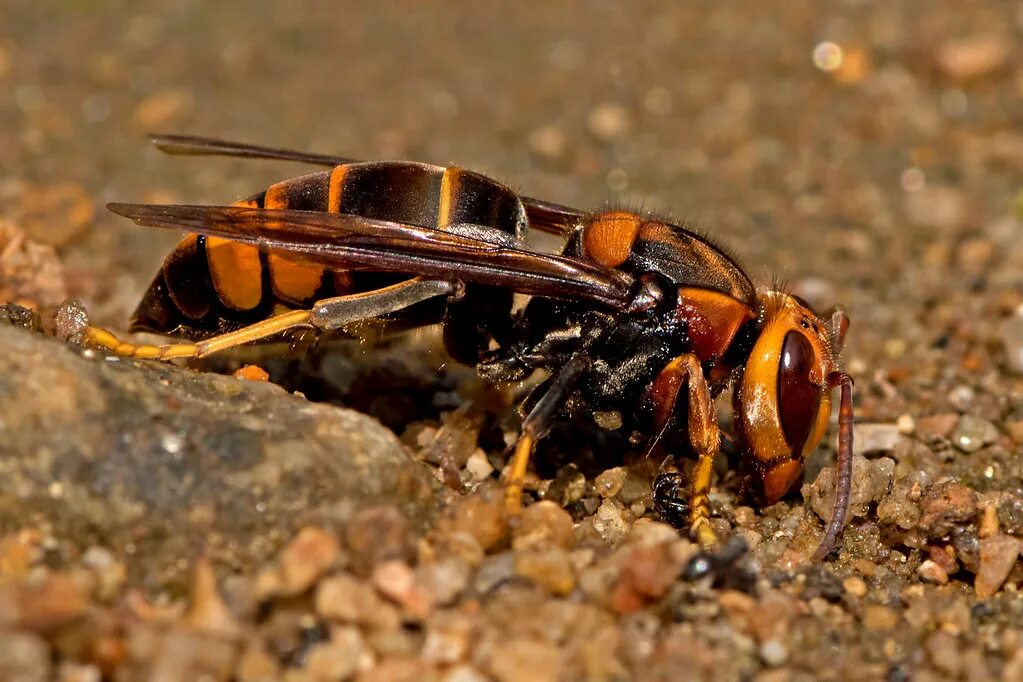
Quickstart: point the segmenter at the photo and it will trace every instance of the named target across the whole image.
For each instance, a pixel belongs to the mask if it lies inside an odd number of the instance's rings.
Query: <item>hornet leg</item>
[[[506,495],[506,509],[509,516],[517,515],[521,510],[522,486],[534,444],[548,432],[554,417],[573,388],[577,380],[589,369],[591,362],[584,353],[574,354],[555,376],[549,387],[524,420],[521,435],[516,445],[507,480]]]
[[[427,280],[416,278],[374,291],[326,299],[316,302],[311,309],[289,311],[231,332],[211,337],[198,342],[162,345],[135,345],[121,341],[109,331],[93,327],[86,328],[85,338],[88,343],[104,348],[118,356],[165,360],[176,358],[196,358],[266,338],[296,327],[310,326],[320,330],[338,329],[348,324],[400,310],[430,298],[455,294],[461,288],[461,284],[438,280]]]
[[[720,436],[709,388],[705,380],[699,359],[695,355],[689,354],[672,359],[655,380],[652,389],[656,425],[658,434],[669,425],[683,384],[687,385],[688,401],[688,435],[699,459],[693,471],[688,504],[688,523],[691,534],[704,546],[714,545],[718,541],[709,523],[709,496],[714,458],[719,452]],[[655,503],[667,520],[676,524],[685,514],[686,504],[678,497],[682,479],[678,471],[660,474],[655,482]]]

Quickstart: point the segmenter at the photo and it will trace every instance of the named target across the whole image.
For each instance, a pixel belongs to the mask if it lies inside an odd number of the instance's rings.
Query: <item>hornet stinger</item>
[[[745,486],[764,504],[779,500],[801,478],[804,462],[827,430],[834,389],[840,388],[836,502],[814,559],[823,560],[841,536],[850,496],[853,422],[850,378],[837,364],[849,320],[841,309],[820,316],[803,300],[779,291],[759,290],[729,254],[699,234],[649,216],[618,210],[589,213],[517,194],[504,185],[472,171],[407,161],[361,161],[185,136],[155,136],[154,143],[168,153],[290,160],[325,165],[328,169],[280,182],[246,199],[227,206],[110,204],[109,209],[142,225],[179,229],[188,234],[167,258],[136,310],[130,329],[180,337],[182,342],[159,346],[126,344],[104,329],[88,327],[86,340],[118,355],[152,359],[193,358],[271,338],[296,327],[341,331],[365,320],[404,327],[441,324],[445,348],[453,359],[474,366],[483,380],[516,382],[541,369],[550,374],[525,400],[522,430],[507,470],[507,509],[511,515],[521,510],[524,480],[534,445],[566,411],[619,413],[623,427],[645,435],[651,447],[675,446],[675,462],[654,481],[655,507],[670,523],[687,528],[702,545],[715,545],[708,498],[720,434],[713,405],[718,394],[732,385],[735,439]],[[530,229],[561,235],[565,244],[558,255],[529,248],[525,236]],[[687,482],[679,471],[682,454],[696,456]],[[527,305],[513,312],[514,293],[530,295]]]

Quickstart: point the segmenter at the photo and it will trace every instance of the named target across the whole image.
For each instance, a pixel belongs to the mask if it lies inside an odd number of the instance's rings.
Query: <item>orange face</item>
[[[819,442],[826,430],[831,410],[831,390],[834,384],[836,358],[848,323],[844,313],[836,312],[827,323],[795,297],[777,292],[767,292],[761,299],[765,309],[764,324],[735,389],[734,399],[736,432],[745,446],[759,488],[758,492],[765,502],[772,503],[787,493],[800,478],[806,456]]]

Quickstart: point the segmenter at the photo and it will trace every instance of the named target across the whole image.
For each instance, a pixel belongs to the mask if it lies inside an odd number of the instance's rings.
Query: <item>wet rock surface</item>
[[[242,13],[231,4],[38,0],[6,6],[0,36],[0,155],[0,298],[45,309],[70,294],[100,323],[120,330],[176,235],[133,227],[102,212],[104,201],[230,202],[304,169],[288,165],[217,159],[168,159],[144,150],[145,131],[194,132],[362,158],[408,158],[481,170],[530,195],[579,207],[640,206],[685,219],[732,249],[757,283],[782,281],[821,310],[843,302],[852,321],[842,362],[856,382],[855,505],[841,543],[822,566],[808,565],[830,509],[834,432],[811,457],[803,488],[766,509],[745,498],[722,457],[710,501],[721,550],[704,552],[651,513],[651,462],[598,430],[616,427],[612,412],[559,428],[542,444],[526,488],[536,501],[517,521],[504,517],[499,479],[518,428],[515,391],[491,390],[443,356],[430,333],[379,346],[310,354],[296,338],[290,359],[260,355],[205,363],[225,376],[89,356],[25,330],[75,331],[76,314],[59,323],[12,306],[0,311],[0,680],[610,680],[1023,679],[1020,539],[1023,535],[1023,138],[1019,130],[1021,22],[1014,3],[755,3],[569,2],[507,6],[429,3],[377,9],[364,3],[298,4],[253,0]]]

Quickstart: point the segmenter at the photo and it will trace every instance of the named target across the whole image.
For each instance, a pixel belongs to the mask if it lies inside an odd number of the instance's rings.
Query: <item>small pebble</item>
[[[948,402],[953,408],[961,412],[967,411],[973,404],[976,398],[976,393],[971,387],[964,385],[959,385],[950,390],[947,395]]]
[[[571,515],[561,507],[548,500],[542,500],[527,507],[523,510],[513,531],[512,546],[517,550],[552,545],[568,549],[573,544],[573,521]]]
[[[765,642],[760,646],[759,652],[762,659],[767,665],[774,667],[781,665],[788,659],[788,652],[783,642],[773,639]]]
[[[980,514],[980,518],[978,526],[978,536],[983,539],[996,535],[999,530],[999,524],[998,511],[995,504],[989,503],[983,506]]]
[[[600,505],[592,522],[593,526],[604,540],[610,544],[614,544],[621,540],[629,529],[629,523],[624,517],[622,505],[611,499],[605,499]]]
[[[872,630],[892,630],[896,628],[900,621],[899,613],[894,609],[878,604],[870,604],[865,607],[863,614],[863,623],[866,628]]]
[[[949,480],[933,485],[920,501],[920,518],[917,525],[931,537],[938,537],[948,534],[958,524],[972,520],[976,513],[977,495],[975,491],[953,480]]]
[[[917,569],[917,573],[921,579],[927,582],[943,585],[948,583],[949,577],[946,571],[936,562],[929,558],[921,563]]]
[[[428,615],[432,607],[429,593],[416,582],[416,576],[412,569],[404,562],[399,560],[389,560],[376,565],[373,570],[372,577],[373,584],[379,592],[404,608],[405,614],[415,619],[423,619]]]
[[[977,596],[981,598],[986,598],[995,594],[1006,580],[1020,553],[1021,543],[1019,539],[1005,535],[998,535],[980,540],[980,562],[974,585]]]
[[[936,619],[943,631],[956,635],[968,632],[972,628],[973,622],[970,603],[961,595],[957,594],[953,599],[949,600],[942,599],[936,603]]]
[[[861,598],[866,595],[868,590],[866,582],[857,576],[850,576],[843,581],[843,587],[846,592],[852,596],[857,598]]]
[[[451,664],[464,660],[469,654],[474,625],[471,619],[463,614],[448,612],[442,612],[431,618],[426,627],[426,635],[423,645],[421,654],[424,659],[431,662],[443,664]]]
[[[312,646],[308,652],[304,667],[312,680],[341,680],[349,678],[358,671],[371,668],[373,663],[372,655],[363,639],[362,633],[356,627],[342,627],[333,631],[329,640]]]
[[[881,523],[895,526],[904,530],[908,530],[916,526],[921,514],[919,502],[926,487],[925,475],[921,471],[896,481],[890,494],[886,495],[879,503],[876,511],[878,519]]]
[[[630,528],[625,540],[630,544],[645,546],[652,546],[677,542],[680,538],[678,530],[668,524],[648,518],[639,518]]]
[[[332,621],[369,624],[384,628],[397,627],[400,617],[397,609],[382,600],[370,585],[348,574],[342,573],[325,578],[317,585],[314,601],[315,612],[321,618]]]
[[[645,476],[634,473],[630,471],[626,477],[625,481],[617,496],[618,500],[627,505],[642,504],[647,508],[652,507],[652,493],[649,479]]]
[[[612,608],[619,613],[630,613],[639,609],[648,602],[661,598],[677,580],[682,564],[673,552],[668,544],[636,546],[625,558],[612,597]]]
[[[623,467],[616,467],[611,469],[606,470],[597,476],[595,480],[595,488],[599,495],[604,498],[611,498],[617,496],[624,484],[627,476],[627,470]]]
[[[340,547],[336,536],[321,528],[310,526],[302,529],[281,553],[278,573],[279,581],[275,594],[294,595],[303,592],[309,588],[337,562],[340,556]]]
[[[1023,375],[1023,311],[1017,310],[1014,314],[1005,319],[1000,326],[1000,336],[1006,355],[1006,362],[1009,370],[1019,375]]]
[[[504,640],[500,646],[494,648],[490,655],[489,666],[491,674],[500,682],[554,682],[562,677],[561,669],[562,657],[557,647],[546,641],[518,636],[512,636]]]
[[[895,463],[892,459],[884,457],[874,460],[868,460],[861,455],[853,455],[852,489],[850,497],[849,518],[865,515],[871,503],[880,501],[888,492],[892,485]],[[822,470],[813,484],[803,484],[802,493],[810,502],[812,508],[822,520],[830,519],[836,496],[834,481],[835,469],[830,467]],[[897,431],[892,424],[892,429],[899,438]]]
[[[269,375],[265,370],[258,366],[249,364],[241,367],[232,374],[234,378],[251,381],[266,382],[269,380]]]
[[[391,506],[380,506],[359,510],[346,525],[344,531],[345,543],[350,553],[353,570],[359,575],[369,575],[373,566],[380,562],[392,559],[410,560],[413,553],[411,531],[408,520],[398,508]],[[478,499],[474,496],[465,499]]]
[[[955,573],[959,567],[954,548],[950,546],[934,545],[930,545],[928,548],[929,559],[935,563],[948,575]]]
[[[509,552],[504,552],[499,554],[487,556],[479,566],[472,580],[472,588],[479,594],[486,595],[515,576],[515,556]]]
[[[866,577],[875,577],[878,573],[878,567],[876,563],[868,559],[862,558],[856,558],[851,561],[851,567],[856,571]]]
[[[1016,445],[1023,444],[1023,418],[1006,422],[1005,427],[1010,438]]]
[[[1023,499],[1017,494],[1004,494],[997,505],[997,513],[999,524],[1005,527],[1006,533],[1016,536],[1023,535]]]
[[[50,675],[51,663],[51,653],[47,644],[44,640],[30,633],[18,632],[4,634],[3,648],[0,652],[0,679],[22,682],[43,682],[52,679]]]
[[[468,584],[471,571],[470,564],[458,556],[442,557],[434,562],[419,565],[416,569],[416,580],[429,595],[432,602],[440,606],[445,606],[451,603],[464,591]]]
[[[888,423],[864,423],[855,425],[854,432],[854,452],[859,455],[874,452],[890,452],[900,440],[900,425]]]
[[[587,482],[586,478],[574,464],[570,464],[559,469],[548,491],[547,498],[564,507],[581,499],[586,493]]]
[[[567,552],[560,549],[551,549],[543,551],[529,551],[518,554],[515,558],[515,570],[517,574],[545,588],[554,595],[569,595],[575,587],[575,576],[571,560]]]
[[[479,482],[487,479],[493,474],[494,468],[490,463],[485,453],[481,450],[477,448],[469,457],[466,462],[465,469],[474,482]]]
[[[931,415],[919,418],[916,422],[916,434],[924,438],[943,438],[949,436],[959,420],[959,415],[952,412]]]
[[[964,665],[962,649],[958,640],[951,633],[940,631],[929,634],[924,642],[924,648],[927,652],[930,664],[945,674],[958,679]]]
[[[954,533],[952,537],[955,554],[957,561],[968,571],[975,574],[979,570],[980,556],[980,540],[977,534],[972,527],[967,526],[959,532]]]
[[[506,538],[508,531],[508,526],[504,512],[503,497],[496,495],[489,498],[478,495],[471,495],[458,499],[448,508],[447,512],[438,525],[438,531],[443,535],[466,533],[474,537],[484,550],[490,549]]]
[[[992,443],[998,438],[998,431],[994,424],[982,418],[971,415],[963,415],[959,420],[951,436],[952,443],[963,452],[970,453],[975,452],[983,447]]]
[[[914,433],[916,429],[916,423],[913,417],[908,414],[903,414],[897,418],[896,423],[899,433],[906,435],[910,435]]]

